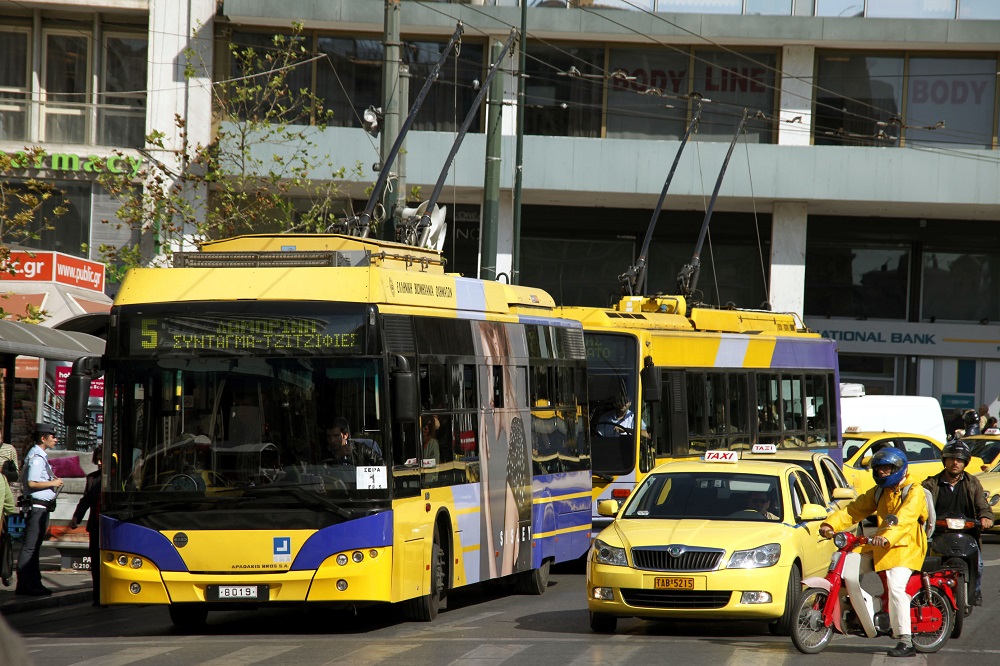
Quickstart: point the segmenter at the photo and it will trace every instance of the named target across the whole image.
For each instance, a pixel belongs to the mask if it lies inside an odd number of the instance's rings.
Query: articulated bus
[[[174,268],[130,270],[112,308],[105,356],[78,362],[68,382],[67,421],[83,421],[90,378],[104,373],[105,388],[100,580],[102,604],[165,604],[175,625],[193,627],[205,622],[209,610],[313,602],[346,608],[396,602],[410,619],[433,620],[449,590],[481,581],[505,578],[521,593],[540,594],[546,587],[550,563],[580,558],[589,547],[591,475],[584,338],[580,321],[556,317],[552,298],[543,291],[445,274],[439,252],[373,239],[333,235],[244,236],[205,244],[199,252],[175,254]]]
[[[597,502],[606,499],[623,499],[658,464],[672,458],[699,456],[708,449],[748,450],[755,443],[774,443],[780,448],[818,448],[840,461],[838,407],[839,378],[835,343],[798,325],[793,315],[763,311],[691,307],[682,296],[626,296],[614,308],[560,307],[560,315],[583,323],[588,365],[588,412],[591,428],[593,475],[593,535],[611,521],[596,514]]]

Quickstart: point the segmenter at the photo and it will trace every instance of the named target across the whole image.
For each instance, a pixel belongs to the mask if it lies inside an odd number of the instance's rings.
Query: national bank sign
[[[858,320],[805,319],[805,324],[811,329],[828,338],[835,340],[839,351],[849,353],[986,359],[991,358],[1000,359],[1000,325],[920,323]]]
[[[113,154],[103,157],[95,155],[83,156],[71,153],[47,153],[43,152],[36,155],[21,151],[7,154],[11,159],[10,170],[24,170],[28,169],[47,170],[52,172],[95,173],[108,172],[118,174],[128,174],[132,179],[136,177],[142,165],[142,158],[138,156],[121,155]]]

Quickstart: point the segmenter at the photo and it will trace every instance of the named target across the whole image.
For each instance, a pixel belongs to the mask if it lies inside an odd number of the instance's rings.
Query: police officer
[[[52,594],[42,583],[39,560],[41,547],[46,534],[50,513],[55,507],[55,499],[63,484],[62,480],[56,477],[48,461],[47,450],[56,447],[57,441],[54,425],[39,422],[35,427],[33,445],[26,455],[24,463],[24,491],[30,499],[29,512],[26,521],[24,543],[18,559],[18,573],[15,593],[19,595],[40,596]]]

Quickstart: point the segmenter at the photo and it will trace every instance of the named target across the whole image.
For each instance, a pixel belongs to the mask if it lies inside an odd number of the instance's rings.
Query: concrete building
[[[700,103],[703,117],[694,140],[684,151],[651,243],[648,291],[673,292],[679,269],[690,260],[723,161],[744,109],[753,114],[725,172],[701,261],[700,291],[705,302],[794,311],[811,327],[839,340],[843,378],[865,383],[869,391],[936,396],[946,408],[991,403],[1000,392],[1000,156],[998,149],[1000,6],[988,0],[579,0],[571,2],[528,0],[522,224],[518,252],[518,282],[543,286],[564,304],[606,304],[618,290],[618,275],[634,262],[680,139]],[[64,127],[48,115],[76,112],[46,92],[47,62],[57,41],[87,33],[89,135],[75,145],[102,150],[101,117],[130,110],[99,75],[124,24],[146,36],[145,129],[170,129],[174,112],[187,117],[193,132],[212,132],[204,74],[191,80],[182,75],[187,46],[200,48],[218,81],[232,72],[224,43],[267,49],[271,35],[301,21],[309,50],[319,57],[298,70],[295,80],[317,92],[335,112],[334,126],[315,135],[318,152],[330,152],[343,166],[379,162],[379,145],[361,128],[364,109],[382,106],[383,0],[233,0],[184,2],[109,0],[102,2],[0,2],[0,10],[19,19],[0,28],[23,36],[30,82],[20,87],[30,139],[50,141],[49,127]],[[503,40],[521,20],[517,1],[402,2],[400,9],[403,59],[410,67],[409,95],[413,99],[459,20],[466,26],[459,53],[449,58],[407,137],[405,183],[427,196],[487,68],[490,41]],[[440,203],[449,207],[445,254],[452,269],[468,275],[479,274],[478,240],[485,175],[485,112],[481,110],[452,167]],[[498,273],[512,274],[516,57],[505,62]],[[376,173],[342,183],[341,215],[357,212]],[[67,11],[84,12],[72,30],[48,21]],[[10,101],[10,66],[2,66],[0,113]],[[273,155],[274,146],[259,145],[259,155]],[[312,177],[337,179],[333,170]]]

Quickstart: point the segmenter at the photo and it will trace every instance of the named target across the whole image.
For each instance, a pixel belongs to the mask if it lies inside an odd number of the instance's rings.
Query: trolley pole
[[[486,154],[483,210],[481,225],[480,256],[480,279],[495,280],[497,276],[497,263],[500,177],[501,173],[501,116],[504,85],[502,77],[495,77],[490,83],[487,107]],[[503,47],[499,41],[491,39],[491,63],[495,63],[502,57]]]

